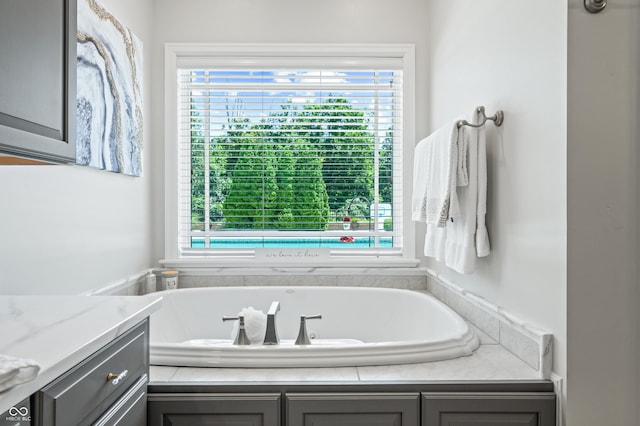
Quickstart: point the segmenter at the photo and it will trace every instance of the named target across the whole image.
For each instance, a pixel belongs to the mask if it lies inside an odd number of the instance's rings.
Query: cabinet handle
[[[112,383],[114,386],[124,379],[125,379],[128,373],[128,370],[125,370],[118,374],[109,373],[107,376],[107,381]]]

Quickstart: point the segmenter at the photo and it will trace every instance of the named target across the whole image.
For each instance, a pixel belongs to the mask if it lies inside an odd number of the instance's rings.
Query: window
[[[167,140],[175,139],[177,162],[167,155],[167,165],[176,169],[177,195],[174,215],[168,215],[168,230],[178,234],[167,245],[167,252],[182,258],[222,259],[256,257],[271,250],[306,249],[326,260],[342,258],[400,258],[407,257],[407,225],[403,183],[408,181],[403,164],[407,134],[407,72],[412,77],[407,57],[413,50],[405,46],[395,49],[375,49],[364,47],[324,46],[207,46],[168,45],[167,71],[176,80],[166,88],[176,95],[166,114],[176,124],[167,126]]]

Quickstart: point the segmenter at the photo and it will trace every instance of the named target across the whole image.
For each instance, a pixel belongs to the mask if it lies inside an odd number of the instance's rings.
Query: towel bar
[[[493,116],[487,117],[485,113],[485,109],[484,106],[480,106],[476,109],[481,116],[482,121],[476,124],[470,123],[466,120],[462,120],[457,123],[457,127],[459,128],[463,126],[468,126],[476,128],[483,126],[486,122],[488,120],[494,121],[494,123],[497,127],[501,126],[504,120],[504,112],[501,110],[497,110]]]
[[[587,11],[593,14],[601,12],[607,5],[607,0],[584,0],[584,6]]]

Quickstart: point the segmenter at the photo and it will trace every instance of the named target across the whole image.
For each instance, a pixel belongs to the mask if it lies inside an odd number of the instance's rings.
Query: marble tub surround
[[[351,286],[368,287],[394,288],[416,290],[427,290],[427,278],[424,270],[417,268],[344,268],[340,269],[332,268],[275,268],[219,268],[205,271],[191,270],[181,271],[179,288],[245,286],[336,286],[347,287]]]
[[[323,368],[207,368],[150,366],[150,381],[155,382],[172,382],[176,383],[203,382],[341,382],[347,383],[415,381],[431,382],[440,381],[446,382],[465,381],[535,381],[540,379],[538,373],[525,363],[498,344],[480,345],[472,355],[451,360],[412,364],[377,366]]]
[[[426,268],[285,268],[281,267],[259,268],[218,267],[214,268],[180,270],[179,288],[251,286],[318,286],[399,288],[420,291],[428,291],[454,310],[474,326],[482,344],[489,342],[500,344],[520,358],[538,373],[541,378],[547,379],[551,376],[552,362],[552,335],[525,324],[502,309],[440,277],[434,272]],[[149,269],[87,293],[89,295],[143,295],[155,289],[155,274]]]
[[[256,268],[249,269],[243,268],[216,268],[203,270],[180,270],[179,288],[216,287],[249,286],[278,286],[282,285],[295,286],[350,286],[394,288],[417,290],[427,290],[427,279],[424,270],[415,268],[408,269],[398,268]],[[142,295],[154,292],[159,289],[153,269],[149,269],[114,282],[108,283],[102,287],[84,293],[84,295],[116,295],[120,296],[135,295]]]
[[[3,412],[49,383],[121,334],[147,317],[161,306],[161,298],[153,295],[132,297],[126,296],[100,297],[72,296],[0,296],[0,353],[15,357],[32,359],[41,367],[36,379],[0,393],[0,412]]]
[[[490,338],[519,358],[537,372],[539,378],[547,379],[551,378],[552,366],[553,335],[540,330],[521,321],[501,308],[470,292],[465,290],[441,277],[433,271],[428,271],[427,290],[450,307],[473,325],[486,334]]]

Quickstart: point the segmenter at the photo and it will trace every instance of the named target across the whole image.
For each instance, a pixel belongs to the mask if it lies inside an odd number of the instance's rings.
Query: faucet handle
[[[315,319],[321,319],[323,315],[318,314],[314,315],[300,315],[300,326],[299,333],[295,342],[295,345],[307,345],[311,344],[307,331],[306,326],[306,320]]]
[[[239,315],[237,316],[222,316],[222,319],[224,322],[234,320],[239,320],[241,316]]]
[[[246,333],[245,328],[244,315],[239,315],[237,316],[223,316],[222,319],[224,322],[232,320],[239,320],[239,326],[238,333],[233,343],[235,345],[250,345],[250,341]]]

